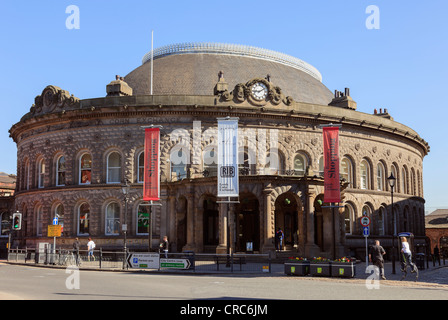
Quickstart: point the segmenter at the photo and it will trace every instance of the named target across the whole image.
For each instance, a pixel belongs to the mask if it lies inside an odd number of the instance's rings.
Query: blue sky
[[[155,33],[154,47],[181,42],[215,42],[251,45],[281,52],[297,57],[315,66],[323,74],[323,82],[330,90],[350,88],[351,95],[358,104],[358,111],[372,114],[374,108],[387,108],[395,120],[412,128],[430,143],[431,151],[424,161],[424,187],[427,209],[448,208],[447,186],[448,172],[445,168],[448,151],[443,129],[447,126],[448,112],[446,94],[448,81],[448,27],[445,19],[448,14],[448,0],[417,1],[387,0],[269,1],[213,1],[186,1],[45,0],[41,1],[7,1],[2,4],[0,12],[0,106],[2,113],[0,120],[0,143],[3,155],[0,159],[0,171],[16,173],[16,147],[8,133],[9,128],[23,116],[46,86],[52,84],[63,88],[81,99],[105,96],[106,85],[118,74],[124,76],[139,65],[144,54],[150,50],[152,29]],[[380,30],[370,30],[365,27],[368,5],[376,5],[380,11]],[[76,5],[80,11],[80,30],[66,29],[66,7]]]

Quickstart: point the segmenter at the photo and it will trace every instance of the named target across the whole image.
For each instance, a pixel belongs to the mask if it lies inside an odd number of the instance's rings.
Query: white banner
[[[238,119],[220,118],[218,122],[218,192],[217,197],[238,197],[239,195],[238,160]]]

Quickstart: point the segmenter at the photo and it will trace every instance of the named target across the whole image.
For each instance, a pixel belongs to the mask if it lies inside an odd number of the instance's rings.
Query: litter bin
[[[419,270],[424,270],[425,268],[425,254],[423,253],[417,253],[415,257],[415,259],[416,265]]]

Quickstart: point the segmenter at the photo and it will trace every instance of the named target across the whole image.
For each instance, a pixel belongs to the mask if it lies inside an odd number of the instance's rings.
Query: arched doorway
[[[253,242],[253,251],[259,251],[260,247],[260,229],[259,206],[259,202],[256,196],[252,194],[240,194],[240,203],[236,205],[235,212],[235,232],[236,236],[235,241],[235,251],[246,251],[246,244],[249,242]]]
[[[314,234],[315,238],[315,244],[319,247],[321,251],[324,251],[324,222],[322,209],[323,199],[323,195],[321,194],[316,197],[314,203],[314,226],[315,230]]]
[[[215,252],[216,247],[219,243],[219,212],[218,207],[216,203],[216,197],[212,196],[206,196],[203,201],[203,236],[204,252]]]
[[[177,243],[176,241],[177,252],[182,252],[183,247],[186,245],[187,241],[187,200],[185,197],[181,196],[177,201],[177,210],[176,214],[177,228],[177,233],[176,237]]]
[[[283,248],[281,249],[291,250],[298,245],[298,232],[299,228],[298,223],[298,204],[295,196],[291,193],[284,193],[277,198],[275,202],[275,228],[276,232],[280,227],[284,234]]]

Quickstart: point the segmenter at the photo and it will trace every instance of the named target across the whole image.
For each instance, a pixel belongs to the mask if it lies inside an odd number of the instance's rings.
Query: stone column
[[[262,238],[263,247],[262,251],[264,252],[275,251],[274,241],[275,233],[275,217],[272,211],[272,196],[271,196],[273,189],[268,187],[263,190],[264,200],[264,230],[262,230],[263,240]]]
[[[306,233],[305,255],[310,258],[319,254],[320,250],[318,246],[315,243],[314,210],[314,201],[315,193],[312,187],[308,187],[306,194],[306,200],[304,216],[306,217],[306,226],[307,224]]]
[[[225,254],[227,249],[227,204],[223,203],[219,203],[219,244],[216,249],[216,253],[221,254]]]

